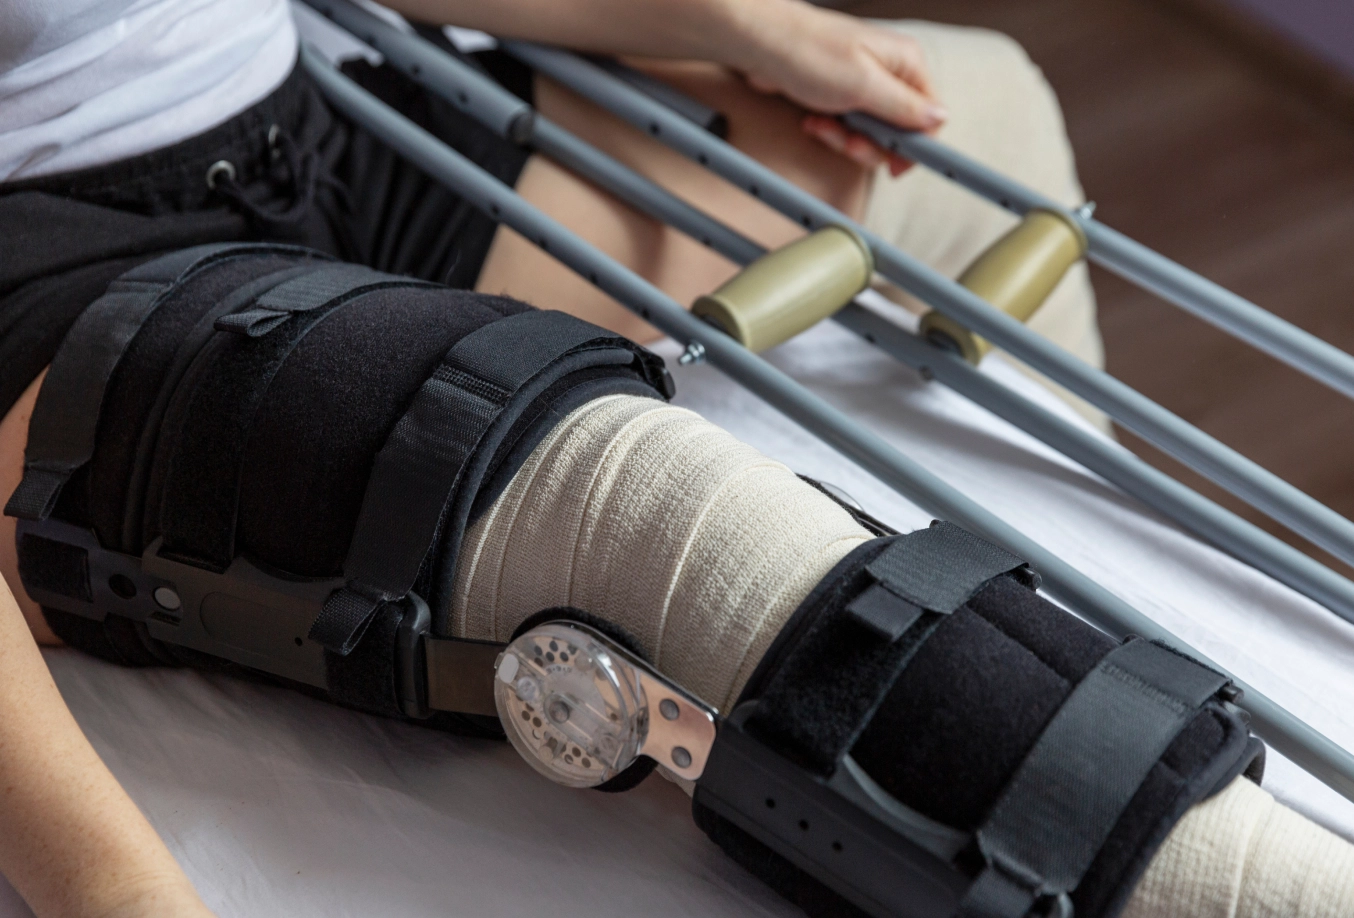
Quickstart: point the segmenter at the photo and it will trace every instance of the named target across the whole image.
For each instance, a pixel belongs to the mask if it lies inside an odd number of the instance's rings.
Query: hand
[[[748,4],[744,34],[751,40],[751,54],[745,46],[743,60],[736,64],[752,87],[764,92],[781,94],[811,110],[801,122],[804,132],[868,169],[887,163],[895,177],[911,165],[906,160],[879,147],[861,135],[850,132],[833,116],[858,109],[905,128],[931,132],[941,127],[948,115],[935,97],[919,45],[911,37],[840,13],[795,2],[774,5]]]

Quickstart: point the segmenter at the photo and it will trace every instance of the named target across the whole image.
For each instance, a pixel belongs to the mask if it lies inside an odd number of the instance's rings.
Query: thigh
[[[525,198],[580,236],[615,257],[685,305],[731,276],[737,268],[699,243],[648,218],[538,155],[528,163],[516,187]],[[872,175],[806,137],[798,128],[802,112],[783,100],[753,92],[741,79],[714,65],[664,62],[644,64],[646,70],[725,113],[730,123],[729,142],[816,195],[857,217],[863,215]],[[543,114],[769,248],[784,244],[802,233],[799,226],[709,172],[552,82],[536,78],[537,103]],[[641,341],[657,337],[657,332],[512,230],[498,229],[476,287],[481,291],[510,294],[539,306],[565,310]]]
[[[0,503],[6,501],[18,485],[23,473],[23,452],[26,444],[28,424],[45,372],[31,383],[20,398],[0,420]],[[16,520],[12,517],[0,515],[0,573],[11,589],[23,613],[28,626],[40,643],[59,643],[48,627],[37,604],[25,594],[19,579],[15,539]]]

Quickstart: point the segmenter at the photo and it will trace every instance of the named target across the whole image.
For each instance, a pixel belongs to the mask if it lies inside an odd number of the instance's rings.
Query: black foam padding
[[[976,831],[1069,693],[1118,642],[1046,601],[1009,574],[995,578],[938,626],[904,669],[852,749],[852,757],[893,797],[926,816],[964,831]],[[1072,896],[1077,915],[1107,918],[1121,909],[1153,853],[1185,810],[1246,767],[1256,753],[1241,718],[1211,700],[1194,716],[1147,775]],[[819,584],[792,617],[749,682],[742,699],[760,698],[822,617],[836,614],[870,582],[863,569],[884,544],[880,539],[854,550]],[[843,904],[824,897],[816,882],[788,864],[770,864],[775,857],[765,846],[712,812],[697,806],[697,819],[721,846],[813,915],[841,915]],[[825,697],[774,713],[784,733],[836,729],[833,711],[856,703],[851,682],[824,680]],[[775,743],[776,730],[757,732]]]
[[[96,498],[89,502],[90,522],[104,546],[139,554],[144,544],[125,545],[123,535],[126,497],[141,432],[152,423],[151,410],[186,335],[205,312],[243,283],[302,261],[298,256],[268,255],[228,260],[187,280],[149,317],[138,334],[130,342],[123,359],[111,377],[101,416],[95,450],[84,485]]]
[[[526,306],[510,299],[436,288],[393,292],[376,302],[332,314],[300,342],[276,374],[258,410],[243,458],[236,540],[238,551],[273,567],[303,576],[337,576],[341,573],[376,452],[421,385],[454,343],[483,324],[525,310]]]

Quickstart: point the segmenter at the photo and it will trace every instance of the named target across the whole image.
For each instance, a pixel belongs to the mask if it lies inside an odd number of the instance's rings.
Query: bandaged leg
[[[1282,918],[1287,915],[1332,918],[1354,914],[1354,847],[1274,800],[1272,796],[1247,780],[1237,780],[1221,793],[1191,809],[1177,825],[1148,868],[1123,914],[1123,918]]]
[[[925,22],[880,21],[915,37],[924,51],[936,90],[951,114],[938,137],[961,152],[1072,208],[1085,201],[1057,100],[1042,75],[1016,42],[996,32]],[[894,179],[882,168],[876,175],[863,222],[867,227],[947,276],[956,277],[981,252],[1015,225],[1018,218],[927,168],[915,168]],[[1096,318],[1095,298],[1084,262],[1074,266],[1029,323],[1030,327],[1093,366],[1103,366],[1104,354]],[[1102,427],[1104,415],[1054,384],[1034,374]],[[929,307],[892,285],[884,285],[886,295],[919,313]]]
[[[506,641],[527,616],[551,606],[573,606],[617,624],[636,636],[659,669],[720,710],[728,710],[773,638],[811,589],[851,550],[872,537],[838,505],[788,470],[691,412],[645,399],[619,397],[595,401],[577,410],[538,447],[494,506],[468,531],[459,566],[452,621],[459,637]]]
[[[725,711],[731,708],[756,663],[790,614],[843,556],[872,537],[841,508],[779,465],[690,412],[639,399],[616,397],[580,407],[539,446],[492,508],[468,531],[457,579],[453,624],[460,636],[507,641],[524,618],[551,605],[586,609],[629,630],[652,654],[658,668]],[[1126,918],[1160,915],[1235,918],[1289,915],[1333,916],[1354,913],[1354,848],[1280,805],[1246,778],[1237,778],[1222,792],[1188,811],[1155,856],[1124,910]]]
[[[242,667],[312,687],[344,703],[437,726],[493,731],[503,686],[519,684],[494,661],[530,615],[543,612],[630,640],[657,676],[720,709],[692,802],[698,824],[730,854],[811,912],[836,915],[864,901],[877,913],[1011,915],[1072,904],[1080,916],[1114,915],[1181,814],[1253,763],[1257,754],[1222,675],[1147,641],[1115,642],[1040,598],[1022,561],[950,524],[885,538],[790,472],[688,412],[667,407],[668,382],[655,356],[574,318],[328,262],[302,250],[246,246],[184,252],[138,268],[89,309],[62,345],[33,411],[23,480],[11,498],[23,584],[65,641],[120,662]],[[632,707],[637,725],[681,717]]]

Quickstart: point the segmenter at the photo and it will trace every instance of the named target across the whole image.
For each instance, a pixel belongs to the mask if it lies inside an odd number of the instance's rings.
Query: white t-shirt
[[[297,58],[297,37],[287,0],[0,0],[0,182],[92,167],[167,146],[216,126],[266,96],[284,80]]]

